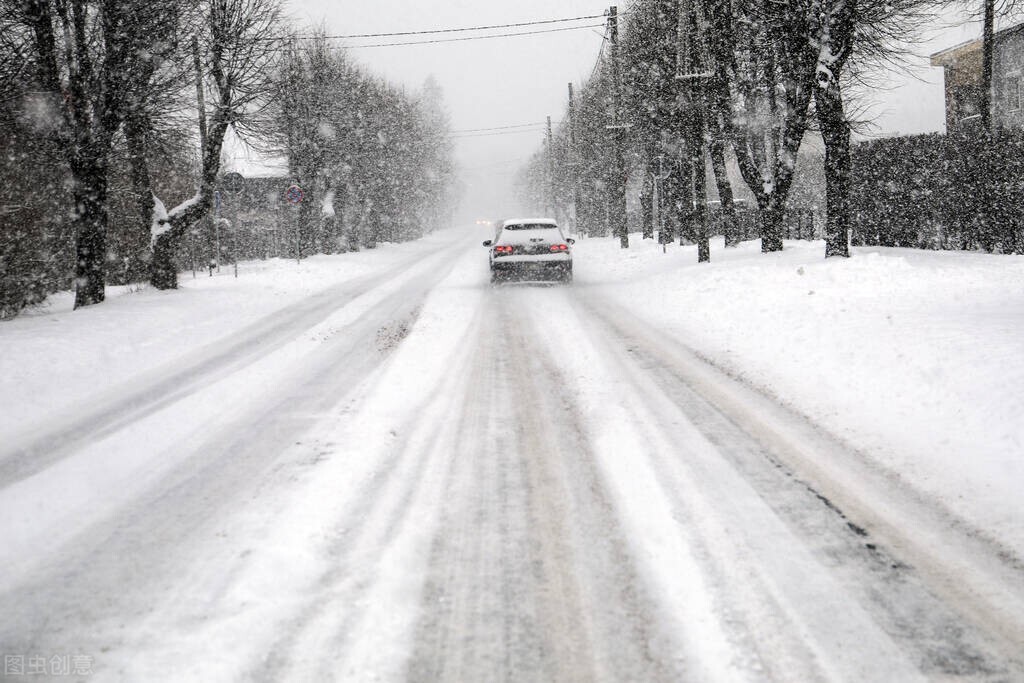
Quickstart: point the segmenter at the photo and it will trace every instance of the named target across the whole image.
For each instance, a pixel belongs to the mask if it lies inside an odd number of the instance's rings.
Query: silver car
[[[483,241],[483,245],[489,248],[491,279],[492,283],[513,279],[522,280],[539,280],[572,282],[572,256],[571,247],[574,243],[573,239],[565,237],[554,219],[546,218],[518,218],[499,221],[494,240]]]

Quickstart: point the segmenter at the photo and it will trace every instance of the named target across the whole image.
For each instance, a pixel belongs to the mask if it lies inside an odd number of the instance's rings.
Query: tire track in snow
[[[590,337],[602,340],[602,359],[616,359],[619,376],[634,386],[634,419],[645,425],[647,433],[657,433],[658,425],[683,424],[686,429],[673,428],[679,442],[696,445],[685,458],[670,457],[670,448],[651,451],[666,490],[677,492],[677,504],[685,509],[704,498],[704,505],[689,518],[703,529],[695,541],[704,545],[712,576],[727,577],[728,596],[747,593],[738,603],[741,609],[759,611],[748,619],[752,624],[771,623],[772,610],[783,614],[805,634],[816,660],[826,665],[815,678],[869,677],[856,668],[870,665],[870,658],[830,670],[854,641],[862,649],[864,639],[855,636],[867,625],[880,643],[888,639],[898,647],[879,663],[890,666],[901,659],[916,668],[919,675],[964,680],[1001,680],[1012,671],[1021,676],[1020,660],[994,648],[990,632],[976,629],[958,611],[962,604],[938,598],[915,570],[893,557],[890,550],[863,536],[867,533],[772,455],[773,441],[766,447],[748,432],[750,425],[735,422],[697,392],[684,368],[659,355],[661,347],[653,342],[653,331],[637,323],[628,312],[618,308],[610,315],[590,292],[575,297],[574,307],[604,330]],[[745,510],[735,486],[721,487],[715,496],[713,483],[731,478],[730,467],[786,525],[770,544],[759,538],[756,507]],[[806,561],[795,564],[780,554],[800,548],[783,541],[790,531],[812,551],[812,560],[833,574],[850,600],[825,613],[820,606],[831,604],[829,578],[805,574]],[[851,636],[829,645],[830,632],[839,632],[852,607],[863,612],[862,625],[849,624]],[[754,639],[756,643],[770,642],[779,624]],[[892,677],[895,672],[884,665],[874,676]],[[797,590],[786,584],[804,573]],[[789,658],[793,663],[803,659],[797,648]],[[807,589],[818,585],[817,598],[811,598]],[[775,606],[759,600],[764,595],[772,596]],[[746,544],[746,553],[735,552]],[[747,572],[742,581],[735,575]],[[748,587],[760,585],[752,594]]]
[[[380,624],[388,619],[389,608],[409,612],[409,604],[395,606],[389,596],[397,583],[421,581],[413,569],[432,537],[433,521],[443,506],[443,495],[450,487],[454,455],[451,445],[460,403],[458,398],[465,375],[457,371],[446,375],[437,390],[409,411],[409,418],[392,431],[402,435],[377,458],[379,464],[367,486],[361,487],[331,524],[337,538],[324,550],[332,568],[317,581],[320,588],[312,593],[292,620],[284,624],[285,635],[270,648],[273,655],[267,667],[253,672],[253,677],[260,680],[358,680],[368,673],[385,680],[395,677],[386,673],[400,666],[401,658],[385,663],[379,655]],[[312,662],[306,654],[311,651],[337,653],[333,660]],[[414,587],[408,591],[416,595],[419,589]],[[459,371],[459,362],[451,365]]]
[[[463,348],[476,326],[478,312],[472,301],[455,312],[452,301],[466,304],[465,293],[459,290],[459,270],[428,295],[421,322],[409,331],[409,347],[401,348],[389,367],[363,399],[363,404],[346,417],[348,436],[331,437],[353,443],[354,452],[376,464],[365,485],[352,486],[328,525],[332,541],[321,551],[328,568],[276,630],[280,634],[268,648],[271,658],[247,676],[259,680],[392,680],[400,678],[418,608],[424,573],[416,568],[426,562],[458,456],[453,445],[463,419],[461,412],[468,374]],[[378,430],[391,423],[392,441],[382,440]],[[422,368],[424,351],[430,352],[429,368]],[[311,497],[324,498],[331,492],[322,488]],[[310,652],[331,653],[331,657],[309,657]],[[401,378],[416,376],[404,387]]]
[[[125,634],[123,624],[148,620],[147,613],[159,620],[188,620],[224,598],[233,581],[245,573],[252,560],[252,547],[239,554],[237,545],[222,542],[220,528],[231,526],[233,518],[250,513],[266,525],[276,499],[293,482],[295,469],[307,470],[308,448],[288,448],[345,397],[345,393],[379,368],[381,353],[375,341],[382,322],[413,317],[428,292],[449,270],[430,263],[373,300],[367,311],[320,342],[299,373],[228,423],[219,423],[213,429],[201,428],[191,437],[176,444],[175,465],[159,477],[151,490],[119,511],[118,518],[98,522],[56,552],[26,583],[6,585],[0,601],[6,622],[0,628],[0,643],[17,652],[78,642],[94,643],[93,651],[123,651],[128,644],[143,649],[160,646],[146,639],[147,628]],[[271,510],[252,510],[266,494]],[[301,325],[290,336],[301,336],[307,329]]]
[[[424,604],[428,611],[418,629],[417,646],[408,669],[410,681],[517,680],[587,680],[590,660],[574,578],[566,574],[566,550],[560,529],[565,511],[551,508],[551,500],[540,497],[536,459],[542,453],[538,441],[552,430],[536,413],[536,402],[529,392],[509,385],[509,373],[519,366],[514,357],[506,354],[509,339],[498,340],[496,319],[488,320],[474,351],[469,390],[462,401],[464,423],[455,446],[459,471],[453,500],[447,507],[445,530],[435,538],[429,587]]]
[[[661,635],[652,616],[653,607],[634,576],[618,521],[595,471],[590,443],[571,402],[562,393],[551,368],[550,349],[536,343],[527,326],[521,291],[493,290],[487,300],[488,317],[474,351],[472,390],[465,406],[474,416],[464,433],[455,483],[435,545],[421,623],[407,679],[415,681],[508,680],[610,681],[631,680],[680,680],[679,662],[669,648],[654,651]]]

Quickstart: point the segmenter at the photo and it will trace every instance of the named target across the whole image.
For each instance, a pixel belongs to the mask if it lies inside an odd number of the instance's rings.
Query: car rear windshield
[[[557,226],[553,224],[543,223],[520,223],[518,224],[510,224],[503,226],[503,229],[508,230],[526,230],[549,229],[557,229]]]

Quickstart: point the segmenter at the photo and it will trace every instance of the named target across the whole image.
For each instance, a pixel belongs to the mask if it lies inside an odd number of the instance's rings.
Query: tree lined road
[[[0,550],[0,652],[29,656],[82,652],[92,657],[94,680],[291,680],[996,681],[1024,679],[1024,574],[990,544],[886,477],[825,433],[748,388],[606,299],[579,267],[576,286],[489,286],[484,253],[471,239],[404,262],[388,277],[363,278],[199,352],[172,375],[153,372],[131,386],[135,410],[96,409],[100,427],[33,435],[40,448],[5,450],[0,460],[0,512],[25,534],[23,543]],[[88,483],[68,492],[61,468],[90,473]],[[117,465],[135,457],[142,464],[127,474]],[[189,388],[167,397],[170,380]]]

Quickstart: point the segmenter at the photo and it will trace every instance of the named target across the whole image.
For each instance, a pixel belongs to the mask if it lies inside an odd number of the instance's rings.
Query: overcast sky
[[[602,27],[545,34],[461,42],[381,48],[361,48],[355,46],[403,39],[347,39],[350,56],[370,71],[417,90],[431,74],[442,87],[454,131],[543,123],[549,115],[557,125],[564,115],[569,81],[579,85],[590,76],[602,43]],[[610,4],[607,0],[374,0],[287,0],[287,14],[301,26],[323,25],[329,34],[381,33],[489,25],[603,14]],[[514,209],[508,202],[509,186],[513,173],[543,142],[543,125],[509,134],[457,138],[457,156],[467,188],[463,218],[478,212],[483,217],[503,215]],[[941,70],[928,67],[926,56],[910,60],[916,79],[893,73],[882,75],[876,80],[885,87],[873,99],[869,112],[879,134],[912,133],[942,130],[944,118]],[[980,35],[976,21],[932,31],[917,49],[921,56]],[[937,16],[936,26],[952,22],[950,17],[940,22]],[[600,18],[579,24],[602,24]]]

